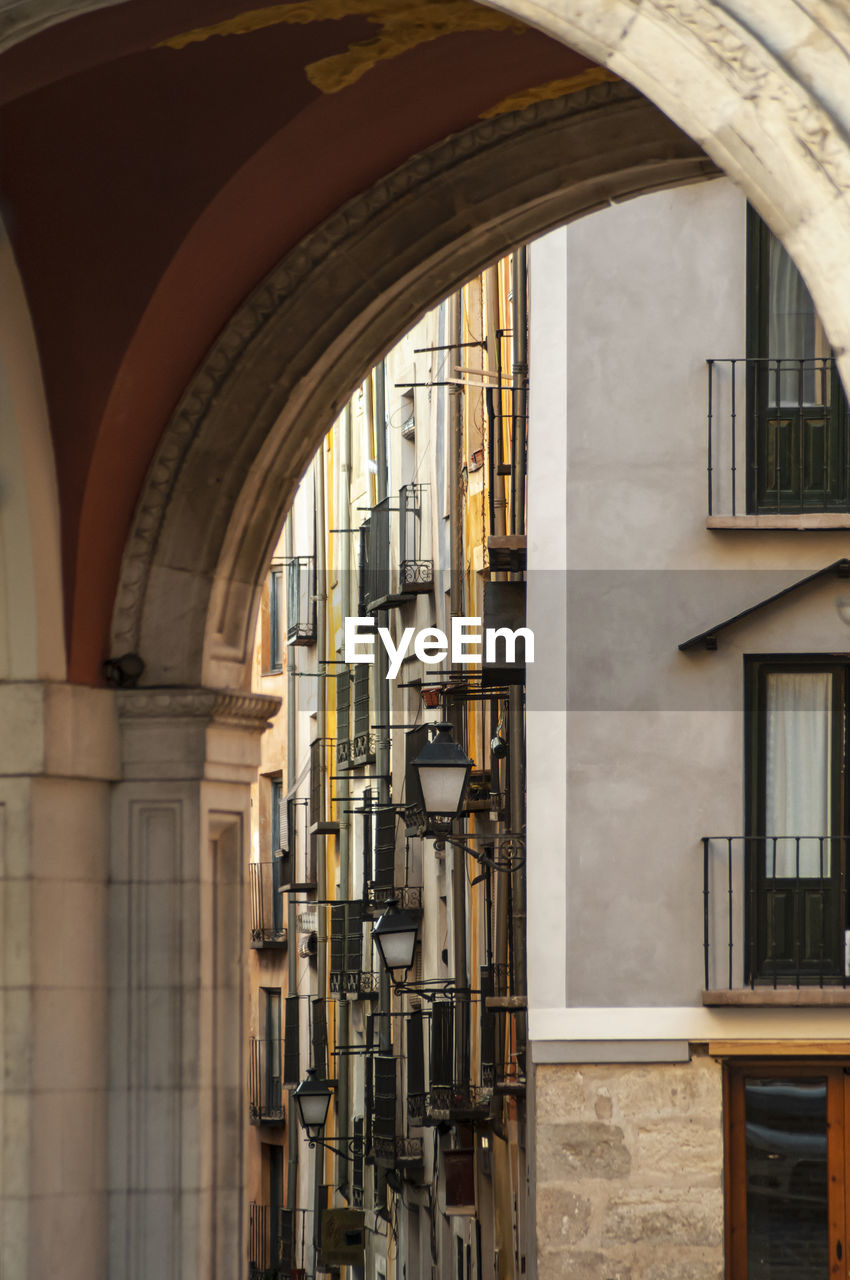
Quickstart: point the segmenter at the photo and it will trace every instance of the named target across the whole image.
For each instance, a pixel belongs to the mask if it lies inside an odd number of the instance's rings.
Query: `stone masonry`
[[[537,1123],[537,1219],[539,1280],[721,1280],[723,1273],[723,1197],[722,1074],[720,1064],[696,1049],[690,1064],[614,1065],[539,1065],[536,1069]]]

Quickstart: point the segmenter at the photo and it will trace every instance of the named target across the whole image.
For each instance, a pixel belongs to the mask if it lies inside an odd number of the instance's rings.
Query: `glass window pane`
[[[827,878],[830,873],[830,841],[823,838],[831,835],[832,673],[828,672],[769,672],[766,678],[765,772],[765,836],[779,838],[765,841],[765,875],[769,878]]]
[[[824,376],[823,360],[831,354],[811,296],[799,272],[782,245],[774,236],[770,235],[768,251],[768,354],[770,361],[770,384],[768,393],[771,402],[787,405],[824,403],[827,381]]]
[[[827,1078],[750,1078],[745,1081],[747,1236],[747,1280],[825,1280],[829,1273],[829,1237],[827,1148]]]

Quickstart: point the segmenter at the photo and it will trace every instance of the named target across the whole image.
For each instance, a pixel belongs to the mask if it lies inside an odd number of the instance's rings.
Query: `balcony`
[[[287,597],[287,644],[292,645],[313,645],[316,639],[316,580],[315,561],[313,556],[296,556],[291,559],[288,566]]]
[[[248,1241],[249,1275],[250,1280],[290,1280],[293,1275],[293,1225],[294,1215],[292,1211],[274,1206],[252,1203],[249,1207],[249,1237]]]
[[[399,494],[399,586],[402,593],[427,592],[433,590],[433,561],[425,553],[429,542],[426,529],[426,485],[412,483],[401,487]]]
[[[284,883],[284,858],[276,858],[268,862],[250,864],[251,932],[251,946],[256,949],[267,948],[280,948],[286,945],[287,931],[283,924],[282,887]]]
[[[282,1075],[283,1043],[281,1039],[272,1040],[251,1038],[249,1046],[249,1116],[252,1124],[280,1124],[284,1122],[285,1115],[283,1079]]]
[[[850,524],[850,451],[847,440],[848,410],[833,358],[829,357],[802,359],[739,358],[708,360],[708,454],[707,477],[709,526],[714,527],[809,527]]]
[[[848,985],[848,940],[845,877],[848,836],[731,836],[703,838],[704,1000],[706,1004],[758,1002],[760,998],[769,1003],[842,1003]],[[744,993],[732,1000],[728,993]]]
[[[331,760],[335,758],[335,741],[327,738],[318,738],[311,743],[310,756],[310,835],[339,834],[339,824],[332,816],[333,803],[331,791]]]
[[[425,499],[428,485],[413,483],[401,487],[397,500],[387,498],[374,507],[361,528],[360,557],[360,611],[361,615],[381,609],[398,608],[409,602],[417,593],[433,591],[433,561],[430,557],[429,507]]]

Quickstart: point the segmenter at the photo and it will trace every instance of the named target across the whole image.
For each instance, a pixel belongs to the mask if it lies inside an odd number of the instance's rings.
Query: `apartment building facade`
[[[423,661],[415,638],[435,629],[451,636],[453,618],[478,619],[481,626],[523,621],[527,380],[525,251],[519,251],[476,278],[427,316],[391,350],[344,407],[298,490],[272,562],[258,626],[254,688],[283,698],[283,708],[263,742],[263,762],[253,804],[248,1131],[249,1276],[333,1273],[374,1277],[439,1276],[517,1278],[525,1272],[530,1244],[527,1197],[524,885],[524,663]],[[472,763],[462,813],[453,823],[434,826],[416,789],[415,760],[443,722]],[[371,936],[381,919],[404,917],[417,930],[413,964],[389,976]],[[298,1089],[305,1082],[324,1084],[331,1095],[327,1120],[314,1143],[298,1122]],[[364,662],[346,660],[346,619],[359,619]],[[403,659],[392,660],[374,628],[384,628],[394,647],[407,643]]]
[[[845,1089],[850,1059],[846,897],[847,537],[847,410],[830,349],[807,291],[791,261],[732,184],[721,178],[604,209],[531,246],[531,440],[529,469],[528,618],[538,640],[528,680],[529,1005],[538,1275],[754,1280],[842,1274],[847,1245]]]

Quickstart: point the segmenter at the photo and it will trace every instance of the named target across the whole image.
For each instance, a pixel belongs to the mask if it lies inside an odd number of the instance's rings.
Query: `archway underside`
[[[125,556],[113,622],[112,652],[138,651],[147,665],[145,683],[243,687],[247,681],[256,592],[295,487],[334,416],[364,372],[422,312],[499,254],[563,221],[651,190],[715,176],[718,170],[692,141],[628,85],[611,82],[480,125],[418,157],[340,211],[278,266],[229,323],[174,414],[152,467]]]

